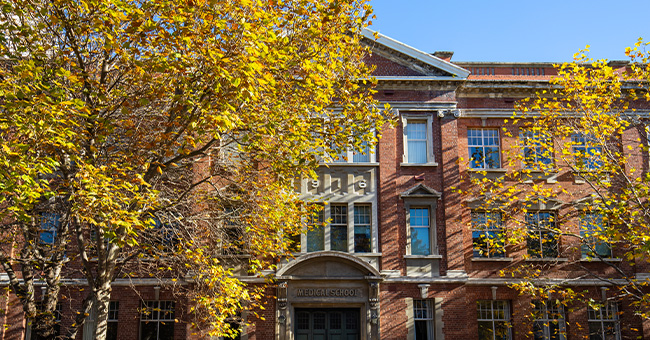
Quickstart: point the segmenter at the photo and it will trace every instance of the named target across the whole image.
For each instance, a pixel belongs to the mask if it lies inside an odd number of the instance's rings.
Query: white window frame
[[[347,253],[365,254],[370,255],[378,252],[378,239],[376,202],[371,201],[336,202],[332,201],[327,204],[322,204],[323,221],[331,221],[322,226],[323,232],[324,246],[322,250],[318,250],[308,251],[308,241],[307,230],[304,228],[301,238],[300,253],[304,253],[320,251],[332,251],[332,237],[331,231],[332,213],[332,206],[343,205],[347,205]],[[355,221],[354,217],[355,206],[369,206],[370,210],[370,221],[371,239],[370,252],[355,252],[355,244],[354,240],[355,230]]]
[[[435,331],[434,322],[435,319],[434,314],[433,301],[430,299],[413,299],[413,308],[414,336],[415,340],[434,340],[434,329]],[[422,339],[417,337],[417,323],[419,322],[426,323],[427,330],[427,334],[426,338]]]
[[[345,152],[331,157],[331,162],[328,162],[328,164],[336,165],[353,164],[359,165],[360,164],[372,164],[376,163],[376,146],[372,147],[365,142],[361,145],[365,145],[366,151],[365,156],[369,157],[367,162],[357,162],[353,159],[356,153],[353,149],[348,147]]]
[[[583,237],[583,243],[581,247],[581,258],[595,257],[612,258],[612,249],[611,244],[596,240],[590,233],[595,229],[588,226],[595,226],[594,221],[599,220],[600,223],[597,227],[600,232],[604,232],[607,226],[605,225],[603,214],[597,213],[583,212],[585,213],[580,214],[579,220],[580,226],[580,236]],[[592,253],[589,247],[594,248],[599,244],[605,243],[609,249],[609,255],[604,255]]]
[[[432,256],[434,257],[438,256],[437,233],[436,217],[437,209],[437,200],[427,199],[417,199],[404,197],[406,214],[406,256],[422,256],[427,257]],[[411,219],[410,212],[411,208],[428,208],[429,212],[429,240],[430,244],[429,255],[415,255],[412,253],[411,226]]]
[[[602,162],[597,155],[592,154],[595,151],[602,155],[602,146],[596,144],[592,135],[581,133],[576,133],[571,136],[572,148],[572,153],[575,155],[576,167],[581,160],[582,164],[582,168],[586,171],[595,171],[602,167]],[[577,157],[579,148],[584,148],[584,153],[582,153],[580,158]]]
[[[540,170],[539,164],[542,163],[547,167],[554,165],[554,158],[552,152],[543,143],[549,144],[552,143],[550,136],[544,136],[544,133],[535,132],[529,129],[522,129],[520,132],[520,142],[523,155],[522,164],[524,169],[533,170]],[[527,161],[526,153],[528,149],[533,149],[533,157],[532,164]],[[541,142],[543,137],[546,141]],[[542,160],[548,159],[547,163]]]
[[[156,334],[156,340],[160,338],[160,323],[171,323],[173,326],[175,322],[175,301],[169,300],[152,300],[148,301],[142,301],[140,313],[139,332],[138,339],[141,339],[143,335],[142,332],[142,323],[152,322],[157,323]],[[146,305],[151,302],[155,303],[154,304],[153,311],[147,311],[150,313],[154,312],[158,313],[158,318],[147,318],[147,316],[145,308],[150,308]],[[161,308],[161,303],[171,303],[171,309],[165,309]],[[164,317],[160,318],[162,314]]]
[[[496,336],[496,324],[498,323],[505,322],[508,326],[508,330],[506,336],[507,340],[512,340],[512,334],[510,326],[509,328],[510,320],[510,306],[509,301],[505,300],[477,300],[477,307],[478,311],[477,320],[479,322],[490,322],[492,329],[492,339],[478,339],[481,340],[500,340]],[[502,312],[503,310],[504,319],[494,317],[495,314],[495,303],[501,305],[496,307],[499,308],[503,306]],[[482,318],[482,316],[488,316],[484,313],[480,312],[485,311],[489,312],[489,318],[485,317]],[[489,305],[489,309],[483,308]]]
[[[421,255],[425,256],[434,255],[433,249],[434,247],[432,243],[432,231],[433,233],[432,224],[432,209],[428,206],[424,206],[414,205],[409,207],[408,212],[408,232],[409,238],[407,242],[408,244],[408,255]],[[427,229],[428,239],[429,242],[427,252],[428,250],[428,254],[413,254],[413,228]],[[414,216],[412,216],[412,210],[419,210],[426,211],[427,215],[426,218],[427,225],[413,225]]]
[[[501,169],[503,165],[502,164],[502,151],[501,146],[500,133],[499,128],[489,127],[483,127],[479,128],[467,128],[467,138],[469,166],[471,169],[486,170]],[[497,167],[489,167],[486,161],[487,157],[486,148],[493,148],[497,146],[498,152],[498,156],[499,163]],[[469,150],[474,147],[483,149],[483,158],[481,166],[477,167],[473,167],[472,154]],[[484,137],[485,139],[484,131],[496,131],[496,137],[497,143],[496,145],[490,144],[489,145],[484,143]],[[481,131],[481,144],[471,144],[470,131]]]
[[[403,154],[401,166],[437,166],[435,160],[433,144],[433,115],[431,114],[424,115],[402,114],[401,117],[403,141]],[[426,154],[427,161],[424,163],[409,163],[408,159],[408,146],[407,127],[410,122],[418,122],[426,124]]]
[[[620,321],[618,311],[618,304],[614,301],[607,301],[597,310],[589,306],[588,309],[588,328],[590,333],[591,324],[599,324],[600,331],[597,335],[598,337],[594,337],[593,339],[610,339],[605,336],[605,324],[614,324],[615,340],[621,340]],[[592,340],[591,334],[590,335],[590,340]]]
[[[532,239],[536,240],[540,247],[540,254],[532,254],[530,248],[527,249],[527,254],[533,258],[557,258],[560,254],[559,250],[560,236],[556,235],[555,245],[555,249],[557,254],[555,257],[548,257],[544,256],[544,245],[542,241],[542,233],[547,231],[536,229],[539,228],[540,224],[534,225],[529,222],[529,215],[535,215],[535,221],[540,222],[539,214],[544,214],[548,213],[550,216],[550,221],[553,225],[552,228],[556,228],[558,215],[556,211],[550,210],[543,210],[531,211],[529,210],[525,217],[526,226],[529,230],[528,229],[527,244],[531,238]],[[532,237],[533,232],[535,237]]]
[[[503,218],[501,212],[493,212],[482,210],[471,210],[472,232],[472,240],[473,258],[505,258],[506,256],[505,243],[502,247],[502,251],[500,252],[493,250],[496,246],[490,248],[490,242],[487,242],[488,248],[487,254],[476,254],[476,244],[474,240],[474,233],[480,232],[482,237],[489,237],[489,232],[493,231],[497,231],[496,239],[504,240],[505,236],[505,229],[503,225]],[[475,222],[475,215],[481,215],[483,216],[482,220],[487,221],[482,225],[477,225]],[[493,221],[488,220],[488,215],[495,215],[498,220],[496,223],[489,223]],[[496,245],[497,241],[492,241],[491,243]]]
[[[93,340],[96,326],[97,307],[94,302],[91,310],[84,323],[83,332],[83,340]],[[119,301],[110,301],[108,308],[107,323],[118,323],[119,313]],[[111,317],[115,314],[115,318]],[[115,307],[114,309],[110,307]]]
[[[542,335],[542,339],[547,340],[555,339],[556,340],[566,340],[566,329],[565,314],[563,306],[553,301],[534,301],[534,314],[536,318],[533,321],[533,327],[536,323],[541,325]],[[558,323],[559,332],[557,335],[551,334],[550,325],[553,321]],[[533,329],[533,335],[534,339],[540,339],[535,337],[536,335]]]

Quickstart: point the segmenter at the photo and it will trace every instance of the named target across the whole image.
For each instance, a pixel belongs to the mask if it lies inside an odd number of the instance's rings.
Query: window
[[[110,301],[109,305],[108,316],[108,322],[107,327],[106,340],[117,340],[118,326],[119,305],[119,301]]]
[[[593,137],[582,134],[576,134],[572,136],[574,158],[576,158],[576,165],[579,169],[592,170],[598,169],[603,164],[599,157],[603,149],[598,145]]]
[[[511,334],[509,325],[510,313],[508,301],[492,300],[484,300],[482,301],[477,301],[478,319],[478,328],[479,340],[511,340]]]
[[[470,167],[474,169],[495,169],[501,167],[500,160],[499,134],[498,129],[468,129],[468,142],[470,162]]]
[[[415,340],[434,340],[434,325],[433,310],[431,300],[413,300],[414,325],[415,327]]]
[[[426,121],[409,121],[405,129],[406,129],[407,157],[407,163],[427,163],[427,130]]]
[[[222,238],[222,253],[225,255],[241,255],[247,253],[247,238],[242,222],[242,215],[244,215],[243,208],[240,206],[225,206],[224,212]]]
[[[306,241],[307,243],[306,252],[310,252],[328,250],[359,253],[369,253],[373,251],[372,236],[373,231],[372,214],[372,205],[363,203],[351,205],[347,203],[332,203],[326,206],[320,205],[321,209],[309,222],[310,227],[306,234]],[[328,220],[330,224],[322,225],[325,220]]]
[[[57,236],[57,232],[60,227],[61,221],[61,215],[57,213],[49,212],[45,212],[41,214],[40,229],[39,239],[41,244],[49,245],[53,245]]]
[[[552,164],[552,155],[549,147],[551,144],[551,140],[549,137],[542,133],[527,130],[520,133],[520,139],[523,150],[524,162],[524,167],[527,169],[541,169],[548,165]]]
[[[620,332],[618,308],[617,304],[615,302],[611,301],[605,303],[599,308],[588,307],[589,340],[620,340]]]
[[[551,212],[534,212],[526,214],[526,223],[528,227],[528,237],[527,241],[528,253],[531,257],[540,258],[553,258],[558,256],[558,236],[555,232],[555,214]]]
[[[366,204],[362,205],[356,203],[354,206],[354,253],[364,253],[371,252],[371,206]]]
[[[402,165],[413,164],[435,164],[433,152],[433,135],[432,128],[433,120],[431,115],[422,116],[407,115],[402,116],[403,134],[404,153]]]
[[[534,301],[534,313],[535,319],[533,325],[534,340],[562,340],[566,339],[566,330],[564,312],[563,306],[557,303],[550,301],[543,302],[541,301]]]
[[[309,230],[307,232],[307,252],[321,251],[325,249],[325,245],[324,228],[323,224],[324,220],[324,210],[321,204],[317,212],[315,212],[308,222],[309,226]]]
[[[106,340],[116,340],[117,338],[118,321],[119,303],[118,301],[110,301],[108,308],[107,327],[106,336]],[[94,339],[94,336],[96,325],[97,308],[94,304],[90,313],[86,318],[83,329],[83,340],[90,340]]]
[[[502,215],[498,212],[490,212],[472,211],[472,220],[473,256],[475,257],[488,258],[505,257],[504,238],[504,230],[502,226]]]
[[[332,163],[364,163],[375,162],[376,157],[374,153],[374,149],[369,146],[367,141],[366,143],[365,141],[361,143],[361,152],[353,151],[352,148],[347,148],[349,149],[343,151],[334,157],[332,157]]]
[[[413,207],[409,209],[409,216],[411,248],[411,255],[431,255],[430,238],[430,225],[429,208],[425,207]]]
[[[347,204],[332,204],[330,207],[330,216],[331,220],[330,225],[330,230],[331,250],[346,252],[348,251],[348,208]]]
[[[140,312],[140,340],[172,340],[174,336],[175,311],[174,313],[175,303],[172,301],[146,301],[142,303],[142,308]]]
[[[602,235],[605,227],[602,215],[597,213],[585,213],[580,216],[580,236],[583,237],[583,243],[581,248],[582,258],[587,257],[598,256],[608,258],[612,256],[611,245],[599,239],[599,235]]]

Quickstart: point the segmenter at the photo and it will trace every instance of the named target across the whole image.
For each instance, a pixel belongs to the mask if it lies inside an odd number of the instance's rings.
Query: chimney
[[[454,53],[453,51],[437,51],[433,53],[434,56],[444,60],[448,62],[450,61]]]

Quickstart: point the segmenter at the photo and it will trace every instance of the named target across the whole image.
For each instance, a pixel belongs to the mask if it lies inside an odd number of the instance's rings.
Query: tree
[[[89,286],[84,303],[66,337],[73,338],[93,306],[97,309],[96,339],[104,339],[112,280],[127,275],[137,259],[146,256],[153,274],[189,278],[193,283],[189,295],[195,314],[194,325],[209,328],[210,335],[229,333],[224,319],[253,304],[260,292],[233,279],[223,250],[247,248],[249,270],[256,274],[288,249],[289,236],[301,232],[301,219],[310,211],[297,201],[292,189],[292,179],[312,175],[320,156],[374,141],[386,119],[371,97],[370,69],[360,61],[367,51],[358,41],[372,10],[361,0],[302,1],[298,0],[260,1],[163,0],[149,1],[70,1],[10,0],[2,2],[0,37],[2,58],[0,78],[1,109],[0,118],[0,209],[2,251],[0,261],[34,331],[43,339],[54,338],[54,315],[62,282],[81,271]],[[241,236],[225,237],[229,217],[236,213]],[[35,284],[41,282],[47,286],[41,304],[36,300]]]
[[[650,255],[650,187],[648,125],[647,111],[639,110],[648,107],[650,71],[645,43],[640,39],[635,47],[626,50],[633,62],[617,66],[604,60],[593,61],[586,56],[587,49],[575,55],[573,62],[558,65],[558,76],[552,79],[549,88],[516,105],[516,113],[504,122],[504,146],[506,175],[499,177],[481,171],[466,180],[460,191],[472,200],[473,210],[482,212],[473,217],[473,227],[489,230],[482,238],[475,240],[474,249],[482,254],[503,252],[520,253],[524,258],[567,259],[547,262],[516,261],[500,274],[512,279],[512,287],[543,301],[552,298],[567,306],[579,299],[589,301],[594,309],[603,306],[600,299],[589,299],[587,292],[572,285],[582,279],[594,279],[615,291],[608,299],[628,299],[636,309],[636,313],[646,319],[650,316],[650,295],[645,278],[636,274],[648,271]],[[508,226],[500,230],[497,225]]]

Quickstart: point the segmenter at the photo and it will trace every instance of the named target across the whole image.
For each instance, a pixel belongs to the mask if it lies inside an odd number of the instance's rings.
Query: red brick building
[[[323,202],[323,219],[331,221],[326,227],[304,233],[301,238],[301,250],[293,260],[281,263],[275,273],[278,287],[268,288],[276,297],[268,301],[263,320],[248,320],[252,324],[242,329],[241,339],[257,340],[384,339],[589,339],[627,339],[650,338],[650,329],[625,303],[608,305],[605,310],[595,311],[579,305],[567,309],[544,302],[537,303],[509,288],[506,279],[497,274],[501,270],[524,260],[525,249],[505,249],[495,253],[476,253],[471,225],[473,205],[452,189],[461,185],[460,178],[480,169],[496,175],[503,172],[501,165],[469,164],[470,152],[492,153],[490,161],[500,163],[500,152],[516,141],[503,134],[504,119],[512,115],[515,100],[527,97],[546,86],[556,71],[551,63],[522,63],[452,62],[450,52],[426,53],[381,35],[377,41],[370,31],[364,41],[374,52],[366,61],[377,66],[375,75],[379,81],[377,100],[390,103],[399,122],[396,128],[384,130],[378,145],[365,155],[348,152],[320,169],[318,180],[304,179],[298,187],[302,197]],[[156,326],[153,339],[183,339],[192,337],[190,328],[183,322],[174,322],[182,313],[182,302],[175,301],[176,315],[162,313],[149,321],[137,312],[141,301],[151,301],[159,309],[171,308],[172,296],[163,283],[143,279],[137,283],[117,281],[113,293],[111,321],[115,331],[114,339],[133,340],[142,338],[143,328]],[[25,324],[10,294],[5,294],[3,309],[7,311],[4,321],[9,327],[0,330],[1,339],[25,339]],[[611,285],[592,279],[577,279],[571,285],[588,291],[592,299],[602,299],[612,294]],[[572,276],[573,268],[563,266],[565,259],[542,255],[531,260],[556,268],[556,279]],[[535,305],[547,319],[531,320],[525,317]],[[640,276],[647,275],[648,267],[636,266]],[[590,265],[608,275],[604,266],[595,263]],[[61,314],[70,309],[63,298]],[[553,211],[554,206],[539,208],[544,212]],[[518,126],[507,126],[515,133]]]

